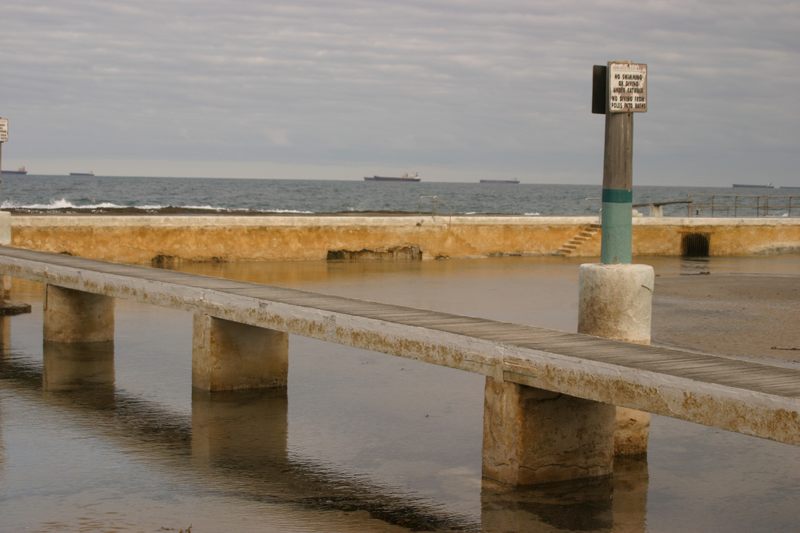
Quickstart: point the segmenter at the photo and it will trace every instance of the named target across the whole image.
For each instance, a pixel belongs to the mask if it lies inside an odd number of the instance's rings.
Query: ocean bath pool
[[[795,510],[800,502],[800,452],[798,448],[654,416],[647,460],[618,461],[611,480],[510,491],[480,480],[484,378],[477,375],[299,337],[291,336],[288,395],[265,392],[206,394],[191,391],[191,316],[186,313],[117,300],[114,353],[58,355],[89,358],[98,364],[92,386],[71,387],[57,364],[43,365],[42,286],[15,280],[13,298],[33,304],[32,314],[5,319],[0,364],[0,531],[181,531],[340,531],[790,531],[800,527]],[[499,258],[473,261],[260,263],[183,265],[182,270],[370,300],[574,331],[577,323],[577,261],[558,258]],[[775,356],[778,363],[800,368],[794,353],[771,348],[799,346],[800,300],[780,297],[799,289],[800,256],[681,261],[677,258],[652,258],[657,277],[653,341],[731,355]],[[784,280],[773,295],[759,285],[760,297],[746,301],[744,288],[732,296],[722,290],[730,284],[769,278]],[[739,340],[724,325],[748,316],[755,328],[768,328],[769,340]],[[62,391],[43,387],[43,381],[65,383]],[[756,321],[770,311],[786,320]]]

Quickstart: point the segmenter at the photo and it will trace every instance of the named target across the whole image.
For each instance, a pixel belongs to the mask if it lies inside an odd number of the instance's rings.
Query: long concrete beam
[[[74,257],[0,247],[0,269],[1,273],[71,289],[200,313],[232,321],[305,336],[478,373],[497,379],[609,404],[636,409],[800,446],[800,370],[679,350],[629,344],[588,336],[456,315],[151,268],[106,263]]]

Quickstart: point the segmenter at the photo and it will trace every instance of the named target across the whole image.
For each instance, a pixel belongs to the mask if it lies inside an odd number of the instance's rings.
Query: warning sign
[[[608,112],[647,112],[647,65],[627,62],[608,62]]]

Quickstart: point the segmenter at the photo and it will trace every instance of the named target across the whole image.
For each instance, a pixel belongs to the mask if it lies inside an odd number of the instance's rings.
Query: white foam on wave
[[[314,214],[313,211],[302,210],[280,209],[274,209],[270,210],[259,210],[260,212],[280,214]]]
[[[255,212],[281,214],[313,214],[313,211],[285,209],[258,209],[217,207],[210,205],[187,205],[183,206],[161,205],[137,205],[129,206],[117,204],[110,202],[103,202],[88,204],[77,204],[62,198],[52,201],[48,204],[22,204],[6,200],[0,204],[0,208],[7,209],[50,210],[68,209],[83,210],[108,209],[133,209],[147,211],[156,211],[169,208],[218,212]]]
[[[1,208],[10,209],[35,209],[39,210],[56,209],[87,209],[110,208],[120,208],[125,207],[109,202],[103,202],[94,204],[80,205],[75,204],[63,198],[57,200],[53,200],[48,204],[21,204],[6,200],[0,206]]]
[[[186,205],[184,206],[167,206],[176,208],[196,210],[219,211],[248,211],[248,209],[242,208],[230,208],[216,207],[209,205]],[[162,206],[159,208],[163,208],[166,206]]]

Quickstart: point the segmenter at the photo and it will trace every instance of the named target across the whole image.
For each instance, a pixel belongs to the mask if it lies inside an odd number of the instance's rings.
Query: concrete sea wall
[[[561,255],[583,257],[600,256],[600,234],[597,217],[421,216],[192,216],[16,215],[11,218],[11,244],[16,247],[76,255],[95,259],[138,264],[168,264],[178,261],[224,261],[362,259],[411,259],[472,258],[505,255]],[[633,228],[633,250],[635,255],[681,255],[686,252],[687,236],[698,236],[707,245],[708,255],[716,256],[800,252],[800,219],[647,218],[636,217]]]

